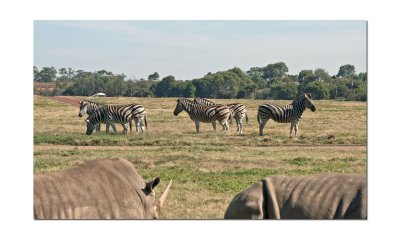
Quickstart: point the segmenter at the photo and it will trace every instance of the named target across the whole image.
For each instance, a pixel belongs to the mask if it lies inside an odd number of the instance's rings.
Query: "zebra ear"
[[[83,102],[79,101],[77,102],[80,104]]]
[[[307,93],[306,95],[310,98],[312,98],[311,93]]]
[[[88,119],[84,119],[85,122],[88,123],[89,123],[89,120]]]

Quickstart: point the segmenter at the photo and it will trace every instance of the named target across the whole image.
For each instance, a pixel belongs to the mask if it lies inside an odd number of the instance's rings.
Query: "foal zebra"
[[[98,104],[90,101],[78,101],[78,102],[80,105],[80,110],[78,116],[81,117],[86,113],[90,116],[91,114],[100,108],[105,107],[105,105]],[[96,132],[99,132],[100,130],[100,123],[96,126]],[[133,122],[129,121],[130,132],[132,132],[132,123]],[[104,123],[105,122],[100,122],[102,123]]]
[[[116,132],[115,123],[121,123],[124,129],[122,133],[127,134],[127,123],[134,119],[136,126],[136,133],[140,129],[142,133],[144,131],[143,124],[143,120],[147,130],[147,118],[145,109],[142,105],[130,104],[131,105],[117,106],[115,105],[105,106],[98,109],[91,114],[86,121],[87,123],[87,129],[86,134],[88,135],[92,134],[93,130],[99,122],[106,123],[106,133],[108,133],[110,124],[112,127],[115,134]]]
[[[311,93],[306,93],[296,98],[291,104],[283,106],[278,106],[270,103],[266,103],[259,106],[258,110],[257,119],[259,123],[259,135],[262,136],[263,134],[263,129],[269,119],[272,119],[277,122],[282,123],[291,123],[290,133],[290,137],[292,137],[292,132],[294,128],[295,133],[295,137],[297,136],[298,126],[305,108],[309,108],[313,113],[316,109],[316,108],[311,98]]]
[[[174,115],[178,117],[178,114],[184,110],[188,113],[191,119],[195,122],[196,128],[197,133],[199,133],[200,122],[209,123],[211,122],[213,127],[214,131],[216,131],[216,120],[222,125],[223,129],[227,131],[229,129],[229,125],[227,121],[230,116],[230,111],[228,107],[223,105],[208,106],[204,106],[196,103],[190,100],[183,98],[178,98],[176,107],[174,111]]]
[[[237,103],[233,103],[231,104],[227,104],[228,108],[229,108],[231,113],[231,117],[234,117],[236,122],[237,128],[237,132],[240,132],[238,133],[243,134],[243,125],[242,121],[244,116],[246,117],[246,123],[248,123],[248,117],[246,108],[243,104]],[[211,101],[204,98],[196,98],[195,97],[194,102],[202,105],[209,106],[217,105],[217,104]]]

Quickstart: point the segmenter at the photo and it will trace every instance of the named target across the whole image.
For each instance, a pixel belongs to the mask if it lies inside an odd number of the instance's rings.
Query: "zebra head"
[[[186,100],[184,98],[180,98],[177,100],[177,104],[174,111],[174,115],[176,116],[185,109],[184,106],[184,104]]]
[[[92,134],[94,129],[95,129],[95,127],[98,123],[99,122],[94,122],[94,117],[88,117],[85,121],[87,124],[87,129],[86,133],[87,135],[91,135]]]
[[[309,109],[313,112],[316,111],[316,107],[313,102],[312,100],[311,93],[307,93],[305,94],[304,95],[304,103],[305,107]]]
[[[80,111],[78,116],[81,117],[85,114],[86,114],[87,108],[87,107],[89,104],[89,102],[85,101],[78,101],[78,102],[80,105]]]

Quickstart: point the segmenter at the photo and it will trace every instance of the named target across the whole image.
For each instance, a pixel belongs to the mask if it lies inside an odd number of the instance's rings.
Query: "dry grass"
[[[148,113],[149,130],[145,134],[111,135],[100,134],[89,136],[85,135],[85,123],[78,115],[78,108],[43,97],[34,96],[34,173],[41,173],[59,171],[79,164],[88,159],[124,157],[133,163],[144,178],[149,179],[155,176],[161,176],[162,182],[157,191],[159,193],[170,178],[174,181],[169,197],[161,214],[162,218],[187,219],[209,219],[222,218],[227,205],[234,195],[259,179],[272,174],[305,175],[327,172],[365,173],[367,164],[366,131],[366,104],[361,102],[316,101],[317,112],[306,111],[301,122],[298,139],[288,139],[290,124],[279,124],[272,121],[267,124],[264,137],[258,137],[258,125],[255,118],[258,106],[262,101],[238,100],[249,109],[250,123],[245,128],[245,136],[240,136],[234,131],[214,133],[210,124],[201,124],[200,134],[196,134],[194,124],[184,112],[176,118],[172,113],[177,99],[129,98],[109,98],[95,99],[103,103],[118,104],[139,103],[144,105]],[[235,101],[229,100],[216,100],[222,103],[230,103]],[[276,101],[277,104],[287,104],[289,101]],[[123,129],[119,126],[119,133]]]

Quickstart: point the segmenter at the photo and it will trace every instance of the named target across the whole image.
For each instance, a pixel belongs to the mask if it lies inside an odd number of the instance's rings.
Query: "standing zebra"
[[[229,108],[231,113],[231,117],[234,117],[236,121],[237,128],[237,132],[240,132],[238,133],[243,134],[243,123],[242,123],[244,115],[246,118],[246,123],[248,123],[248,117],[246,108],[243,104],[237,103],[233,103],[231,104],[227,104],[228,108]],[[202,105],[209,106],[217,105],[217,104],[211,101],[204,98],[196,98],[195,97],[194,102]]]
[[[98,109],[102,107],[105,107],[105,105],[98,104],[90,101],[78,101],[78,102],[80,105],[79,117],[82,117],[86,112],[89,116]],[[99,132],[101,127],[100,127],[100,121],[99,123],[96,127],[96,132]],[[133,122],[129,121],[130,132],[132,132],[132,123]],[[101,122],[101,123],[105,123],[103,122]]]
[[[144,131],[143,124],[143,120],[147,129],[147,122],[146,111],[142,105],[130,104],[131,105],[117,106],[115,105],[105,106],[98,109],[91,114],[86,121],[87,123],[87,129],[86,134],[88,135],[92,134],[93,131],[97,124],[101,122],[106,123],[106,133],[108,133],[109,127],[111,125],[113,129],[114,133],[116,133],[115,123],[121,123],[124,129],[123,132],[125,135],[127,132],[127,124],[133,119],[136,125],[136,133],[140,129],[142,133]]]
[[[200,122],[208,123],[211,122],[213,127],[214,131],[216,131],[216,120],[222,125],[223,129],[227,131],[230,128],[227,121],[230,115],[230,111],[228,107],[223,105],[205,106],[198,104],[193,101],[183,98],[178,98],[176,107],[174,111],[174,115],[178,117],[178,114],[184,110],[188,113],[191,119],[195,122],[196,128],[197,133],[199,133]]]
[[[313,112],[317,109],[312,101],[310,93],[306,93],[296,98],[291,104],[283,106],[279,106],[268,103],[259,106],[258,111],[257,118],[260,125],[259,128],[259,135],[262,136],[263,134],[263,129],[268,120],[272,118],[275,121],[281,123],[291,123],[290,134],[290,138],[292,135],[293,127],[295,132],[295,137],[297,137],[298,125],[305,108],[309,108]]]

